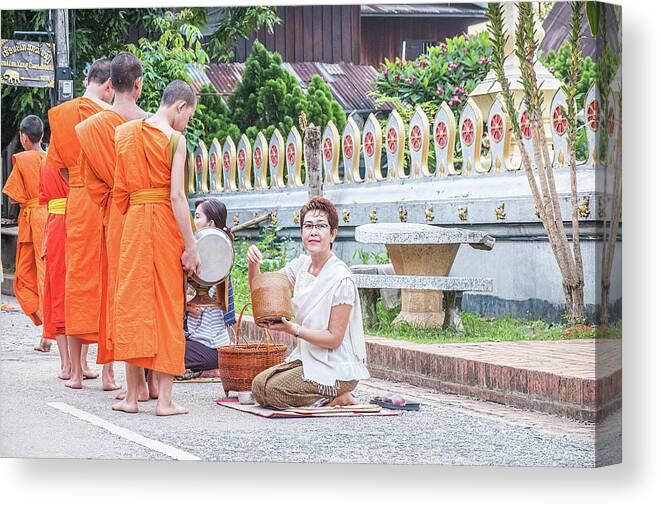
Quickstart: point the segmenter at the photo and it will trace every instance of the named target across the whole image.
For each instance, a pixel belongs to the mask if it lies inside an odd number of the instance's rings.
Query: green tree
[[[230,110],[225,102],[217,93],[214,87],[210,85],[205,85],[200,91],[200,97],[195,115],[203,126],[204,130],[203,138],[208,144],[216,137],[222,146],[227,136],[231,137],[237,144],[241,134],[239,127],[232,122]]]
[[[320,76],[314,74],[307,88],[307,98],[308,104],[307,115],[308,121],[322,128],[322,130],[329,120],[332,120],[341,134],[346,122],[346,115],[339,103],[333,98],[330,87],[323,80]]]
[[[209,36],[205,38],[205,48],[211,60],[215,62],[225,62],[229,61],[239,40],[257,32],[261,27],[265,26],[271,34],[274,27],[280,20],[275,13],[276,7],[258,6],[248,7],[230,7],[222,9],[222,17],[214,32]]]
[[[162,93],[167,85],[174,80],[182,80],[191,83],[187,66],[192,66],[202,71],[208,59],[200,41],[201,33],[198,27],[189,23],[193,15],[192,11],[187,8],[175,13],[168,10],[162,18],[158,16],[153,18],[154,27],[161,33],[156,40],[141,38],[137,45],[129,44],[126,49],[141,60],[143,68],[143,88],[139,103],[141,107],[147,111],[154,112],[158,109]],[[190,144],[194,144],[196,139],[203,137],[205,131],[203,123],[195,116],[187,128],[186,136]]]
[[[271,53],[259,42],[255,41],[250,55],[245,63],[245,70],[241,80],[228,100],[228,104],[233,115],[234,123],[253,140],[261,129],[268,140],[276,127],[284,136],[295,123],[301,111],[307,111],[307,98],[294,76],[283,67],[281,56],[277,53]]]

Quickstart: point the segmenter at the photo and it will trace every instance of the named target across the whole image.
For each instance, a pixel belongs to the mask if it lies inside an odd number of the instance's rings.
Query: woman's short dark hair
[[[215,226],[228,234],[232,240],[235,238],[226,224],[227,218],[227,209],[223,202],[216,198],[203,198],[195,201],[195,208],[201,205],[203,213],[204,213],[209,221],[213,220]]]
[[[314,197],[300,209],[300,226],[302,231],[304,220],[307,213],[314,210],[317,210],[326,214],[331,231],[336,231],[339,226],[339,217],[335,205],[329,200],[321,196]],[[332,249],[332,242],[331,247]]]

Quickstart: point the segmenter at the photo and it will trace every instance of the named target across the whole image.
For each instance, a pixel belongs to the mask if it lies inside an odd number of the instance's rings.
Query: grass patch
[[[568,326],[564,324],[551,324],[541,321],[534,321],[509,317],[503,317],[495,319],[487,319],[471,312],[462,312],[462,321],[465,331],[463,335],[437,328],[431,329],[413,327],[407,323],[391,324],[394,319],[400,311],[400,307],[390,310],[385,309],[380,298],[377,303],[377,316],[378,324],[373,327],[366,327],[365,332],[370,335],[419,343],[501,342],[508,341],[583,339],[602,337],[617,338],[621,337],[621,322],[609,328],[608,332],[603,335],[597,332],[596,327],[588,326],[569,335],[567,334]]]

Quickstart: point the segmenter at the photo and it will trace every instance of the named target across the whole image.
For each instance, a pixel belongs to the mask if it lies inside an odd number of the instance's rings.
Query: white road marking
[[[118,426],[99,417],[62,402],[52,402],[47,405],[104,429],[113,434],[155,451],[162,453],[176,460],[183,460],[200,461],[201,458],[185,451],[156,440],[150,439],[128,429]]]

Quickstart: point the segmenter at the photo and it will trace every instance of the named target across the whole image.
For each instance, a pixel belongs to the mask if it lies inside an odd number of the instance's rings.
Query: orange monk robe
[[[124,360],[134,365],[174,375],[184,372],[185,339],[183,330],[184,298],[184,278],[181,259],[184,249],[184,243],[175,219],[170,199],[171,171],[170,167],[169,140],[162,132],[143,120],[133,120],[117,127],[115,138],[117,165],[113,195],[116,206],[126,215],[121,241],[118,269],[115,308],[115,328],[113,336],[114,355],[116,360]],[[161,189],[160,203],[130,204],[131,194],[146,189]]]
[[[111,327],[114,321],[113,312],[115,285],[120,243],[124,220],[124,216],[113,202],[112,190],[113,190],[116,161],[114,137],[116,127],[126,121],[122,116],[112,110],[104,110],[94,115],[76,126],[76,131],[81,147],[80,164],[86,188],[92,201],[101,207],[103,218],[101,262],[100,266],[101,292],[101,306],[97,363],[104,364],[113,361]]]
[[[40,167],[46,157],[46,153],[32,150],[12,155],[13,167],[3,189],[4,193],[15,202],[22,206],[18,218],[18,235],[16,257],[16,268],[14,278],[14,293],[24,313],[32,319],[35,325],[42,325],[39,315],[43,316],[43,291],[45,271],[45,263],[43,259],[43,248],[44,236],[47,218],[47,210],[45,206],[39,204],[39,187]]]
[[[43,307],[44,327],[43,334],[45,338],[55,339],[57,335],[65,335],[64,314],[64,291],[66,270],[64,245],[66,236],[65,225],[65,215],[48,213],[44,239],[45,278],[44,285]],[[41,166],[39,185],[40,204],[47,204],[50,200],[66,198],[68,194],[68,186],[59,169],[61,162],[55,148],[51,144],[46,161]]]
[[[79,97],[50,109],[48,113],[51,132],[51,142],[46,163],[49,173],[65,167],[68,171],[68,186],[65,181],[68,193],[66,214],[61,216],[66,226],[58,226],[59,232],[65,235],[66,239],[60,238],[59,245],[47,245],[46,269],[49,270],[48,249],[62,248],[62,252],[52,253],[59,261],[50,279],[53,284],[49,295],[57,319],[54,323],[64,325],[66,334],[80,337],[87,343],[98,341],[98,328],[101,294],[99,277],[88,275],[99,271],[101,235],[101,209],[91,201],[83,184],[79,166],[80,148],[74,129],[77,124],[103,109],[98,103],[86,97]],[[57,179],[48,173],[49,182]],[[67,196],[57,195],[48,199]],[[47,304],[45,299],[45,314]]]

